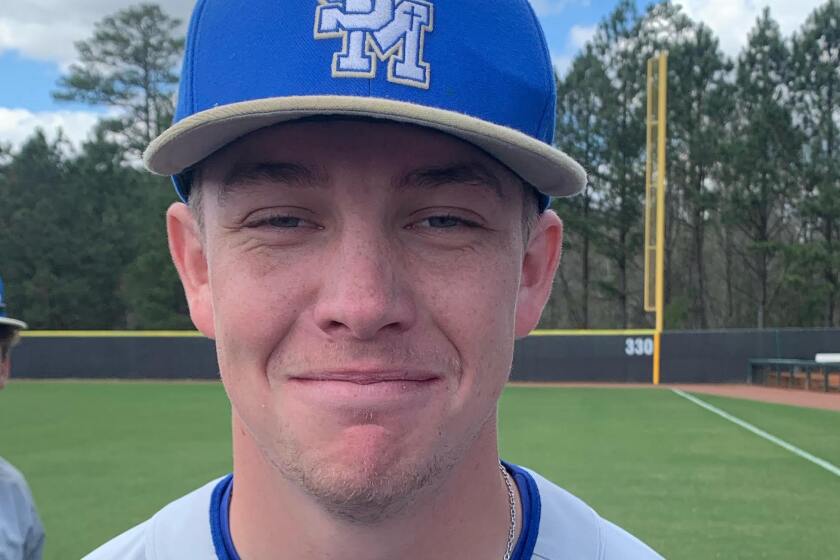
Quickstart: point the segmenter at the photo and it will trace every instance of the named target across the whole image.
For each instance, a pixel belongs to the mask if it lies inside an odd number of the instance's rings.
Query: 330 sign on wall
[[[625,343],[625,352],[627,356],[653,356],[654,342],[652,338],[634,337],[626,338]]]

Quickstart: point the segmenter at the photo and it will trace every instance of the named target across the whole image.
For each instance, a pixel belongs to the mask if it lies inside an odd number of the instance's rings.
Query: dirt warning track
[[[691,393],[714,395],[811,408],[840,411],[840,393],[826,393],[796,389],[775,388],[743,384],[663,384],[657,388],[650,384],[622,383],[538,383],[516,382],[509,385],[519,387],[539,387],[620,388],[677,389]]]

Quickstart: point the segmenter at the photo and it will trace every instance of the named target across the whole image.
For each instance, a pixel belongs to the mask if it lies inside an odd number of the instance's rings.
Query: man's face
[[[11,352],[12,338],[10,337],[7,339],[2,338],[2,332],[0,332],[0,390],[4,389],[10,377],[11,371]]]
[[[4,356],[0,354],[0,391],[4,388],[9,379],[11,367],[10,358],[8,355]]]
[[[510,370],[515,334],[525,335],[535,324],[548,293],[543,276],[553,274],[559,252],[559,220],[551,213],[547,218],[555,234],[539,256],[527,255],[522,229],[522,189],[515,176],[480,150],[446,135],[404,125],[350,121],[292,123],[255,132],[209,159],[202,167],[203,241],[182,204],[170,209],[170,240],[197,327],[216,341],[222,377],[235,413],[247,435],[278,470],[326,504],[364,503],[380,509],[409,496],[464,456],[483,431],[495,429],[496,404]],[[545,223],[534,234],[545,236]]]

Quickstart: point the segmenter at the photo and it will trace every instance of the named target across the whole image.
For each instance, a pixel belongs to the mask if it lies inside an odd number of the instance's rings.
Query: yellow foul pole
[[[653,384],[658,385],[661,379],[661,344],[664,327],[665,206],[666,172],[667,96],[667,52],[663,52],[648,61],[647,76],[647,138],[646,169],[645,252],[645,284],[644,302],[646,311],[655,312],[654,352],[653,361]]]

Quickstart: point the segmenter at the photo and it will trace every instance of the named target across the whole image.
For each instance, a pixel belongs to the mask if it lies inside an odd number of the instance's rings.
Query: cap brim
[[[394,100],[341,96],[303,96],[270,98],[219,106],[193,115],[175,124],[152,142],[144,154],[144,160],[148,170],[161,175],[177,175],[233,141],[253,131],[276,124],[315,116],[332,115],[376,118],[417,125],[441,131],[464,140],[486,151],[544,194],[557,197],[571,196],[583,189],[587,181],[584,168],[563,152],[519,131],[459,113]]]
[[[23,330],[28,328],[28,326],[25,322],[5,317],[0,317],[0,326],[10,326],[14,328]]]

